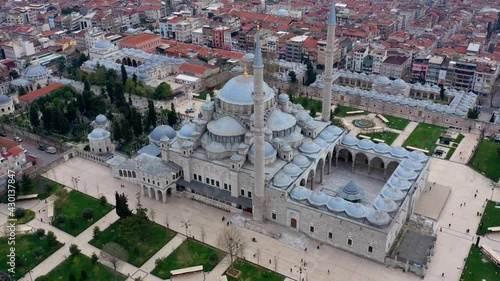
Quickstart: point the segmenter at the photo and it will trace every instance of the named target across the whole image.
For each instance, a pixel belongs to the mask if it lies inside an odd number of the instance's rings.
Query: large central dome
[[[217,97],[222,101],[230,104],[243,105],[253,105],[252,94],[254,90],[254,76],[250,75],[244,76],[245,75],[240,75],[233,78],[226,83],[220,91]],[[265,96],[264,102],[272,99],[274,95],[274,91],[264,82],[263,85],[263,89]]]

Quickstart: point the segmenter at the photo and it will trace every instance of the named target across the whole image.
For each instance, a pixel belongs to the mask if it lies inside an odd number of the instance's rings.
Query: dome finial
[[[245,78],[248,77],[248,72],[246,64],[244,66],[244,71],[243,75]]]
[[[260,24],[261,23],[257,22],[257,27],[256,28],[257,32],[260,31]]]

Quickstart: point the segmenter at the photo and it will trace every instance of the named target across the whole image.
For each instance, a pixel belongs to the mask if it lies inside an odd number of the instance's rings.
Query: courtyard
[[[406,140],[403,145],[403,147],[410,146],[426,150],[428,150],[431,155],[437,146],[436,143],[439,139],[440,135],[446,132],[445,128],[439,126],[422,123],[420,123],[413,131],[411,134]]]
[[[481,140],[473,156],[469,162],[468,165],[473,168],[484,174],[495,182],[497,182],[500,178],[500,143],[487,140]]]

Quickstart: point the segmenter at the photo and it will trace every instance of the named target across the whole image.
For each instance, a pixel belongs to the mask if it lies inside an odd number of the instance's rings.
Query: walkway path
[[[479,142],[479,136],[474,134],[468,134],[464,133],[463,132],[464,138],[459,144],[457,148],[450,159],[450,161],[458,162],[459,163],[466,164],[472,156]]]
[[[392,146],[402,146],[403,144],[417,126],[420,123],[414,122],[410,122],[405,128],[399,135],[396,139],[392,144]]]
[[[145,271],[146,272],[151,272],[155,267],[155,263],[158,258],[163,258],[168,256],[187,239],[185,235],[178,234],[172,239],[162,248],[145,263],[141,266],[141,270]]]

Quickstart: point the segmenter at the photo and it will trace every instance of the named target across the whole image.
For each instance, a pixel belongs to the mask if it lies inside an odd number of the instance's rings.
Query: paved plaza
[[[438,231],[436,253],[430,264],[425,280],[459,280],[461,271],[470,246],[475,240],[474,234],[480,219],[475,213],[483,211],[485,200],[493,196],[490,181],[464,165],[448,161],[433,159],[429,182],[448,187],[452,190],[438,219],[443,231]],[[261,250],[260,264],[289,277],[293,280],[299,279],[298,267],[302,258],[308,263],[301,277],[313,280],[421,280],[415,274],[404,273],[399,269],[388,268],[382,265],[325,245],[317,249],[318,243],[311,240],[307,252],[282,243],[275,239],[243,228],[243,234],[249,242],[245,253],[245,258],[257,264],[257,258],[252,257],[257,250]],[[145,207],[155,209],[157,223],[168,226],[180,233],[139,269],[127,263],[118,268],[121,273],[135,277],[144,275],[146,280],[160,280],[148,273],[154,266],[154,258],[167,255],[185,239],[184,233],[201,240],[201,228],[206,232],[205,242],[216,247],[217,236],[226,225],[219,218],[232,216],[233,214],[187,199],[178,197],[169,197],[166,204],[143,197],[142,202]],[[134,208],[136,203],[136,195],[139,190],[137,186],[111,177],[110,170],[100,165],[81,158],[74,158],[44,174],[48,178],[95,197],[105,195],[110,203],[114,203],[114,191],[123,192],[128,196],[130,208]],[[33,270],[33,277],[46,274],[69,255],[69,244],[76,243],[86,255],[100,251],[87,243],[92,237],[93,225],[77,237],[73,237],[51,226],[46,223],[46,202],[38,200],[26,202],[21,206],[32,208],[38,216],[29,225],[36,228],[42,227],[55,232],[59,240],[67,244]],[[94,224],[104,229],[118,219],[116,212],[113,211]],[[227,267],[227,263],[221,263],[207,275],[207,280],[217,280]],[[480,242],[490,245],[496,250],[500,250],[500,237],[488,236]],[[81,177],[77,187],[72,185],[72,177]],[[190,225],[186,231],[181,221],[189,221]],[[331,173],[333,178],[326,176],[325,183],[334,180],[335,173]],[[269,224],[265,227],[282,230],[283,228]],[[4,220],[6,214],[1,214],[0,219]],[[255,236],[257,243],[250,242]],[[474,198],[477,189],[479,195]],[[445,273],[445,279],[440,276]]]

